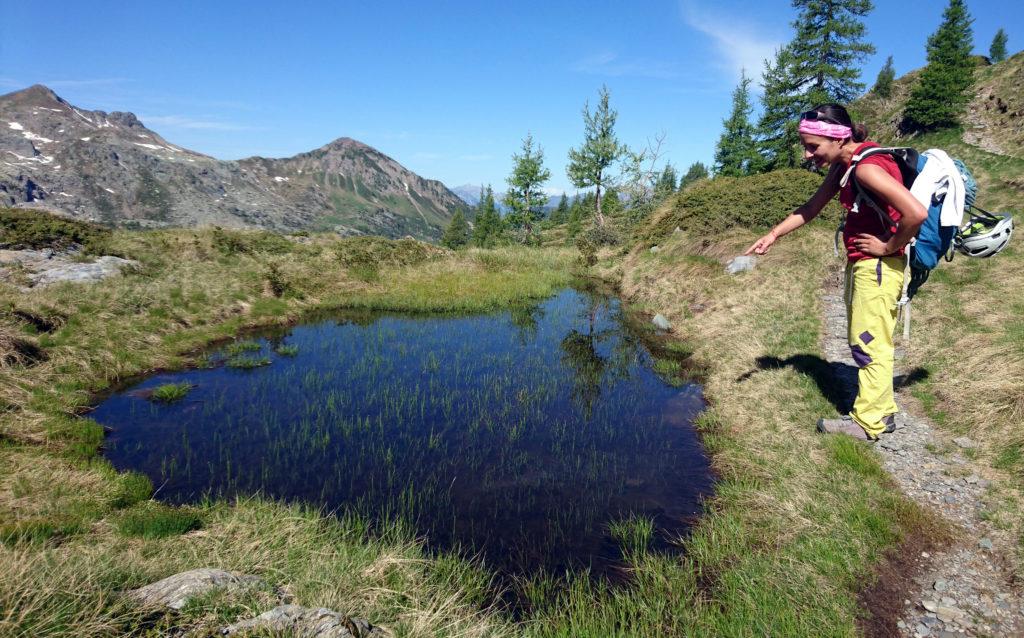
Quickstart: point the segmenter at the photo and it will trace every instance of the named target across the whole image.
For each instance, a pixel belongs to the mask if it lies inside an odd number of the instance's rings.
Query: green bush
[[[125,512],[114,520],[114,526],[121,535],[131,537],[139,537],[147,539],[154,539],[180,535],[202,527],[202,520],[199,514],[189,508],[177,508],[150,501],[140,504]]]
[[[737,226],[758,231],[770,228],[811,197],[822,182],[822,176],[806,170],[791,169],[744,177],[718,177],[700,182],[669,199],[655,215],[641,236],[642,241],[655,242],[669,235],[678,227],[682,230],[708,234],[720,232]],[[837,222],[841,214],[839,204],[833,201],[819,216],[829,222]]]
[[[295,245],[283,235],[269,231],[255,231],[229,230],[218,227],[214,227],[212,235],[213,246],[224,255],[265,253],[274,254],[283,254],[291,252]]]
[[[60,217],[36,211],[13,209],[0,209],[0,248],[17,250],[50,248],[60,250],[76,244],[86,247],[87,251],[106,242],[110,235],[111,231],[95,224]]]

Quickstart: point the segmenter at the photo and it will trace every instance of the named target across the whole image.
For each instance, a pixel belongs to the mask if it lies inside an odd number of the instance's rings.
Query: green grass
[[[185,397],[193,386],[187,382],[178,383],[164,384],[154,389],[151,396],[154,401],[165,403],[169,403],[177,401]]]
[[[114,525],[120,535],[127,537],[135,537],[147,539],[158,539],[179,535],[202,528],[202,517],[196,512],[188,508],[181,508],[171,507],[154,502],[148,501],[139,504],[124,512],[114,519]]]
[[[271,362],[269,358],[265,357],[237,356],[229,357],[225,362],[226,367],[248,370],[270,365]]]
[[[276,353],[282,356],[293,357],[298,354],[299,350],[298,346],[292,345],[287,345],[284,344],[277,346],[274,350]]]
[[[257,342],[250,340],[244,340],[232,343],[225,347],[224,350],[228,355],[237,355],[248,352],[255,352],[261,350],[262,346]]]

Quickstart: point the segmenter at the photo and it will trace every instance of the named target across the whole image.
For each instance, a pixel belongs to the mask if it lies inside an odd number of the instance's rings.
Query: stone
[[[756,265],[756,257],[752,256],[737,256],[729,261],[726,266],[726,272],[731,275],[746,271],[752,271]]]
[[[671,323],[664,316],[660,314],[656,314],[652,320],[652,322],[658,329],[666,331],[671,331],[672,327]]]
[[[657,254],[661,250],[659,246],[655,245],[656,246],[652,246],[649,250],[649,252],[653,254]]]
[[[224,589],[232,591],[262,586],[264,582],[258,577],[209,568],[201,568],[174,575],[138,589],[128,591],[125,595],[146,606],[162,606],[177,610],[182,609],[190,598],[207,593],[215,589]]]
[[[935,612],[938,607],[938,603],[934,601],[930,600],[924,600],[921,604],[923,608],[930,612]]]
[[[948,590],[948,584],[945,580],[939,579],[933,582],[933,586],[934,590],[938,592],[944,592]]]
[[[983,549],[991,551],[993,548],[993,542],[988,538],[983,538],[979,540],[978,545],[981,549]]]
[[[939,606],[935,612],[938,619],[943,622],[946,623],[952,622],[962,617],[964,612],[954,607]]]
[[[323,608],[308,608],[295,605],[282,605],[251,619],[237,622],[221,629],[221,635],[229,635],[254,631],[284,633],[301,637],[318,638],[383,638],[384,633],[364,619],[348,617],[331,610]]]
[[[968,437],[964,436],[965,437],[958,437],[953,440],[955,444],[959,447],[963,449],[972,449],[977,447],[976,443]]]
[[[922,623],[918,623],[915,629],[915,635],[919,638],[924,638],[930,635],[930,629]]]

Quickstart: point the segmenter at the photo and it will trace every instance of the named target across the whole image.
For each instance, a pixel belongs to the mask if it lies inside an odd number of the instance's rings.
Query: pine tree
[[[674,192],[675,192],[677,184],[677,176],[675,168],[670,164],[666,164],[655,185],[654,194],[655,201],[662,201]]]
[[[960,115],[971,98],[970,89],[973,84],[974,64],[971,59],[973,44],[971,24],[973,20],[967,11],[964,0],[950,0],[937,31],[929,37],[927,45],[927,64],[912,92],[904,111],[901,127],[904,131],[924,131],[957,126]]]
[[[1007,53],[1007,44],[1008,40],[1007,35],[1003,29],[999,28],[992,41],[989,52],[989,58],[992,63],[997,63],[1006,59]]]
[[[689,185],[701,179],[705,179],[709,177],[709,172],[707,168],[703,163],[698,161],[691,164],[685,175],[680,179],[679,186],[679,191],[683,190]]]
[[[872,90],[877,97],[885,99],[891,97],[895,75],[893,64],[893,57],[890,55],[879,73],[874,86]]]
[[[599,92],[599,101],[596,110],[591,114],[588,101],[583,110],[585,129],[585,139],[579,149],[570,149],[567,174],[573,185],[579,188],[595,187],[596,197],[596,217],[599,226],[603,227],[605,222],[602,212],[602,190],[611,180],[608,172],[612,165],[621,159],[628,150],[615,136],[614,127],[617,117],[617,112],[609,107],[609,92],[604,85]]]
[[[858,81],[860,76],[859,62],[876,51],[873,46],[864,42],[865,28],[861,19],[873,9],[872,0],[793,0],[792,5],[800,12],[793,25],[797,33],[788,48],[796,84],[796,90],[808,107],[827,102],[849,103],[863,91],[864,85]]]
[[[563,193],[557,206],[551,213],[549,219],[554,224],[560,224],[564,223],[568,220],[569,208],[567,195]]]
[[[447,248],[456,249],[464,246],[469,243],[470,235],[470,229],[465,217],[462,209],[458,208],[452,218],[441,239],[441,244]]]
[[[730,117],[722,122],[725,128],[716,146],[715,161],[715,175],[732,176],[748,175],[757,163],[757,155],[750,118],[752,110],[749,87],[751,80],[743,72],[739,84],[732,95],[732,111]]]
[[[788,47],[781,47],[776,52],[774,61],[765,60],[765,68],[762,75],[762,113],[757,124],[757,144],[759,155],[758,172],[765,172],[782,168],[792,168],[799,164],[799,155],[796,150],[799,140],[797,129],[797,120],[805,105],[805,99],[798,94],[799,83],[794,76],[793,57]]]
[[[503,222],[498,213],[491,186],[487,186],[482,192],[480,201],[478,205],[476,219],[472,239],[475,246],[483,248],[491,248],[500,240],[503,229]]]
[[[543,166],[543,150],[538,146],[534,149],[532,135],[528,133],[523,142],[521,154],[513,154],[512,158],[514,163],[513,171],[507,179],[509,188],[504,198],[504,203],[511,210],[506,218],[512,228],[525,230],[527,237],[532,236],[534,223],[542,217],[541,211],[548,198],[542,187],[550,177],[550,171]]]

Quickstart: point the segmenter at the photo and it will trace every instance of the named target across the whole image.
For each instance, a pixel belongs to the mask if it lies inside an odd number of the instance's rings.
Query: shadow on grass
[[[790,367],[814,380],[822,395],[841,413],[849,412],[856,394],[858,368],[854,365],[838,362],[829,362],[817,355],[807,354],[797,354],[784,359],[772,356],[759,356],[755,361],[757,367],[739,376],[735,381],[740,382],[747,380],[759,371],[780,369]],[[916,368],[907,374],[895,375],[894,380],[894,388],[898,390],[929,378],[929,372],[923,368]]]

